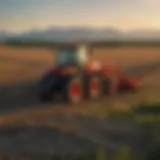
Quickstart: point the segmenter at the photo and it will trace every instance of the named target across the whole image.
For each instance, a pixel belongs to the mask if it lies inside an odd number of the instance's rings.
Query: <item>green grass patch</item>
[[[135,106],[134,112],[137,114],[142,114],[140,115],[145,114],[149,114],[160,115],[160,103],[151,104],[147,104],[143,103],[141,104],[136,107]]]
[[[134,112],[130,111],[125,111],[121,110],[123,111],[110,111],[110,112],[106,118],[114,118],[119,119],[117,118],[121,119],[128,120],[133,120],[135,116]]]
[[[120,147],[116,154],[111,156],[105,150],[101,149],[97,150],[97,153],[89,152],[85,154],[74,156],[67,160],[158,160],[160,157],[160,145],[153,145],[155,146],[151,146],[147,152],[143,155],[141,153],[141,155],[134,153],[130,147],[126,146],[124,146]]]
[[[119,119],[128,120],[132,122],[148,123],[160,123],[160,103],[156,101],[150,101],[146,100],[148,101],[143,101],[138,104],[135,106],[128,106],[130,105],[126,103],[121,101],[118,101],[110,103],[104,102],[106,103],[92,103],[88,106],[91,113],[96,116],[104,119],[108,119],[112,118]]]
[[[160,103],[154,103],[150,104],[152,103],[146,104],[147,103],[142,103],[140,104],[133,109],[134,114],[135,116],[135,120],[141,123],[154,124],[160,124]]]

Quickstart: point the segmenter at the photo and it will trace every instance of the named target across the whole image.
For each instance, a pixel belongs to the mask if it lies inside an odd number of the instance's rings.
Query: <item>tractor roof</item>
[[[77,46],[72,44],[67,44],[59,46],[58,45],[58,49],[61,50],[76,50],[77,48]]]
[[[88,49],[88,45],[84,44],[62,44],[58,46],[57,49],[60,50],[70,50],[74,51],[83,46],[84,47],[87,49]]]
[[[76,49],[80,46],[84,46],[88,48],[90,45],[85,43],[62,43],[56,46],[58,47],[56,48],[61,49]]]

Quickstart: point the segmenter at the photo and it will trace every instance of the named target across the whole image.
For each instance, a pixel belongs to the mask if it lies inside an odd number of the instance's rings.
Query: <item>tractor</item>
[[[55,66],[47,71],[42,78],[39,83],[39,89],[38,93],[41,100],[46,101],[54,100],[56,94],[60,94],[63,100],[73,104],[82,102],[84,100],[88,99],[93,100],[97,100],[102,97],[107,96],[112,96],[125,89],[132,91],[137,89],[139,85],[140,80],[136,77],[132,78],[128,78],[119,70],[115,68],[110,67],[95,60],[91,60],[92,50],[91,48],[85,45],[67,45],[62,47],[58,48],[58,51],[55,56]]]

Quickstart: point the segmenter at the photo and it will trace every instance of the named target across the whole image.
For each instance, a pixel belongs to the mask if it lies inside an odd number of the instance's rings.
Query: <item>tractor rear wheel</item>
[[[118,95],[117,94],[119,89],[118,85],[118,81],[117,77],[107,77],[104,82],[104,86],[106,86],[104,88],[105,92],[104,90],[105,94],[106,94],[110,96]]]
[[[43,77],[40,81],[37,87],[38,91],[37,90],[39,98],[39,99],[44,102],[46,102],[54,100],[54,93],[53,91],[55,86],[57,82],[57,80],[55,76],[51,75],[47,75]]]
[[[77,104],[81,102],[82,102],[83,96],[83,82],[81,76],[78,75],[74,76],[72,78],[72,76],[68,78],[68,80],[65,85],[64,90],[64,99],[68,102],[72,104]]]
[[[102,79],[100,75],[98,74],[93,74],[88,77],[89,79],[88,78],[87,90],[89,99],[95,100],[99,100],[97,99],[101,98],[102,94]]]
[[[53,100],[54,98],[55,97],[51,94],[40,94],[40,100],[44,102],[49,102]]]

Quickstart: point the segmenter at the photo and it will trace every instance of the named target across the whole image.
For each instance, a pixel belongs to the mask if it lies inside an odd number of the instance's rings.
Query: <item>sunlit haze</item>
[[[43,29],[52,26],[80,26],[103,27],[112,26],[117,28],[126,30],[127,29],[160,29],[160,10],[159,8],[160,4],[160,0],[0,0],[0,30],[6,31],[17,32],[21,32],[26,31],[32,29]]]

